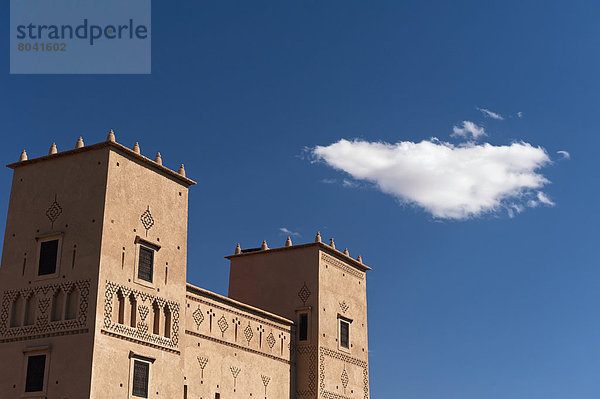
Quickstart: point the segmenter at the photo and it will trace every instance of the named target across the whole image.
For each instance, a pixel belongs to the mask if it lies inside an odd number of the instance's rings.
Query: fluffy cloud
[[[467,137],[470,135],[476,139],[481,136],[485,136],[486,134],[484,128],[479,126],[473,122],[469,121],[463,121],[461,127],[455,125],[453,128],[453,133],[450,135],[453,136]]]
[[[372,182],[382,191],[392,195],[403,203],[419,206],[437,218],[452,219],[467,219],[503,209],[511,215],[521,212],[527,206],[536,206],[541,203],[550,206],[554,204],[540,189],[549,181],[537,171],[551,162],[545,150],[524,142],[503,146],[496,146],[486,143],[481,144],[469,143],[456,146],[436,139],[426,140],[416,143],[408,141],[393,144],[358,140],[350,141],[343,139],[328,146],[317,146],[311,151],[315,158],[338,170],[348,173],[353,179]]]
[[[484,114],[484,116],[494,119],[499,120],[504,120],[504,117],[501,115],[490,110],[483,108],[477,108],[477,110],[478,110]]]
[[[570,153],[566,151],[562,150],[556,151],[558,152],[556,153],[560,155],[564,158],[561,159],[570,159]]]

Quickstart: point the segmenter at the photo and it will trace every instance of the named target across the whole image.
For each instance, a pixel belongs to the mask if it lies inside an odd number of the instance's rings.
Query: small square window
[[[148,398],[149,367],[150,367],[149,363],[138,360],[134,360],[133,371],[132,395],[138,397],[144,398]]]
[[[58,239],[53,240],[44,241],[40,243],[40,251],[39,262],[38,275],[41,276],[48,275],[56,273],[57,259],[59,243]]]
[[[152,283],[153,279],[153,272],[154,250],[150,249],[140,245],[139,255],[138,274],[138,279],[146,281]]]
[[[39,392],[43,391],[44,387],[44,381],[46,362],[46,354],[40,355],[32,355],[27,357],[27,368],[26,375],[25,392]]]
[[[350,323],[344,320],[339,319],[340,342],[340,346],[344,348],[349,349],[349,335]]]

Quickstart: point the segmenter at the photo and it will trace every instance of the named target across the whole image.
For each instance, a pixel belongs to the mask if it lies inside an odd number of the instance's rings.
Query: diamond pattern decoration
[[[53,225],[56,219],[60,216],[62,212],[62,208],[57,201],[56,196],[55,197],[54,201],[46,211],[46,215]]]
[[[224,333],[227,329],[229,327],[227,321],[223,315],[218,321],[217,323],[222,333],[223,336],[224,334]]]
[[[251,339],[252,339],[254,334],[253,334],[251,326],[250,328],[250,323],[247,323],[249,324],[245,327],[244,332],[245,337],[249,346]]]
[[[196,323],[198,329],[204,318],[202,311],[198,305],[198,308],[194,311],[192,315],[195,323]]]
[[[298,293],[299,298],[302,300],[304,305],[305,305],[311,294],[311,293],[306,284],[306,282],[305,281],[302,287]]]
[[[140,218],[140,220],[142,224],[146,231],[146,236],[148,232],[148,230],[152,228],[154,224],[154,220],[151,214],[148,206],[147,210],[143,212],[143,213]]]
[[[272,332],[270,332],[266,339],[266,341],[270,349],[272,349],[276,342],[276,341],[274,337]]]
[[[344,369],[341,375],[341,381],[344,388],[345,389],[346,389],[349,381],[348,373],[347,372],[346,367],[344,367]]]

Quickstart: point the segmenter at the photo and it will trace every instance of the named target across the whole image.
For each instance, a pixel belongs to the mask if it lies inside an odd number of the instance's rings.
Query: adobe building
[[[111,398],[221,399],[232,398],[290,398],[369,399],[369,388],[366,289],[366,265],[343,252],[321,242],[319,233],[313,243],[293,245],[289,237],[283,247],[269,249],[265,241],[259,249],[241,249],[239,244],[229,259],[231,267],[228,298],[186,283],[187,250],[188,188],[196,183],[185,176],[183,164],[177,173],[163,166],[160,154],[153,160],[142,156],[137,142],[132,150],[116,142],[112,130],[106,141],[86,147],[80,137],[74,149],[59,153],[53,144],[48,155],[30,160],[24,150],[19,161],[7,166],[14,170],[0,270],[0,398],[43,398],[54,399]]]

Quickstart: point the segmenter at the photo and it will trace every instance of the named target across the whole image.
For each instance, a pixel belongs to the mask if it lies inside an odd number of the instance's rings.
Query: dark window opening
[[[28,357],[27,370],[25,392],[38,392],[43,391],[44,383],[44,379],[46,359],[46,355],[37,355]]]
[[[149,364],[145,362],[134,360],[133,377],[133,384],[132,395],[137,397],[148,398],[148,391],[149,369]]]
[[[306,313],[301,313],[299,316],[299,341],[307,341],[308,335],[308,314]]]
[[[58,245],[59,240],[43,241],[40,247],[40,254],[38,274],[39,276],[53,274],[56,272],[57,257]]]
[[[168,307],[169,306],[165,306],[164,311],[165,320],[164,331],[164,337],[169,338],[171,337],[171,313]]]
[[[220,399],[220,393],[215,393],[215,399]]]
[[[149,282],[153,282],[153,265],[154,251],[145,247],[140,246],[139,257],[138,274],[138,278],[145,281]]]
[[[344,320],[340,320],[340,345],[345,348],[349,349],[349,328],[350,324]]]

